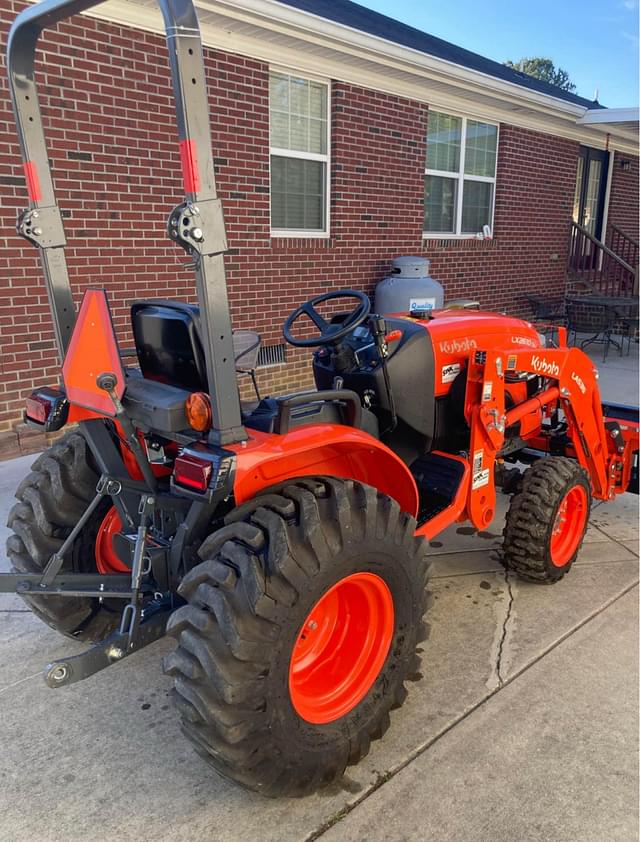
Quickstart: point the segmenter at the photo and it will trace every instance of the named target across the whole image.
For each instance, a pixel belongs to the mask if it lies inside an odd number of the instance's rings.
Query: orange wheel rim
[[[563,567],[570,561],[579,546],[586,524],[588,509],[588,500],[587,493],[583,486],[577,485],[570,489],[561,501],[557,511],[551,537],[550,550],[552,564],[557,567]]]
[[[130,573],[130,568],[125,565],[118,556],[113,546],[113,536],[122,531],[122,521],[116,508],[112,507],[107,513],[101,524],[96,538],[95,551],[96,568],[100,574],[105,575],[115,573]]]
[[[391,592],[383,579],[373,573],[356,573],[342,579],[327,591],[313,607],[303,624],[293,648],[289,672],[289,690],[293,706],[302,719],[315,724],[323,724],[335,721],[349,712],[364,698],[374,683],[386,659],[393,635],[394,623],[394,607]]]

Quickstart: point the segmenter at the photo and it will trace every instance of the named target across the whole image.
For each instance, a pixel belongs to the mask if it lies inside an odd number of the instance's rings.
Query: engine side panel
[[[430,339],[422,324],[412,319],[398,319],[389,317],[385,319],[388,335],[396,331],[401,331],[401,338],[390,343],[387,364],[397,415],[408,427],[430,440],[433,436],[434,420],[434,372],[433,351]],[[361,348],[356,338],[348,337],[347,342],[357,354],[360,364],[353,370],[345,372],[334,369],[330,353],[317,353],[314,357],[314,375],[318,389],[331,389],[335,375],[339,374],[344,379],[344,388],[352,389],[364,398],[369,394],[372,398],[374,411],[388,414],[390,410],[383,375],[376,350],[372,345],[372,338],[364,340]],[[380,426],[386,426],[383,419]]]

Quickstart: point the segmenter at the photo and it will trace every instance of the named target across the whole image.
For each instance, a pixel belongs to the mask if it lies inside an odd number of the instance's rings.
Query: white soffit
[[[423,102],[432,107],[460,111],[482,118],[555,135],[600,148],[618,149],[628,154],[638,154],[637,135],[624,124],[586,121],[583,117],[597,112],[425,54],[270,0],[195,0],[204,44],[208,47],[242,55],[266,62]],[[108,0],[85,14],[95,17],[161,34],[165,32],[156,0]]]
[[[622,133],[635,140],[637,150],[640,133],[640,108],[604,108],[589,110],[577,121],[579,125],[588,125],[608,131]]]

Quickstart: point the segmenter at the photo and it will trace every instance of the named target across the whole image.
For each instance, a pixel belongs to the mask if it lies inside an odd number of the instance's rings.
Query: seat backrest
[[[147,300],[132,303],[131,312],[132,326],[138,360],[144,377],[194,391],[208,391],[206,365],[201,336],[200,312],[198,306],[184,302],[161,300]],[[252,330],[236,330],[232,335],[235,365],[237,372],[251,372],[256,368],[261,344],[261,336]]]
[[[159,300],[135,301],[131,308],[132,327],[139,364],[144,377],[192,391],[208,391],[206,364],[200,334],[199,308],[194,305],[181,302]]]

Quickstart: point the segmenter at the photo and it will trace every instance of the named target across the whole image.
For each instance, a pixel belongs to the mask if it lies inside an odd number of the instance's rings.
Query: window
[[[484,224],[492,228],[496,172],[498,129],[496,125],[430,110],[428,118],[427,147],[424,193],[424,233],[430,235],[475,235],[482,232]]]
[[[327,236],[328,229],[329,129],[328,108],[329,84],[272,71],[270,75],[270,107],[271,229],[273,235]]]

